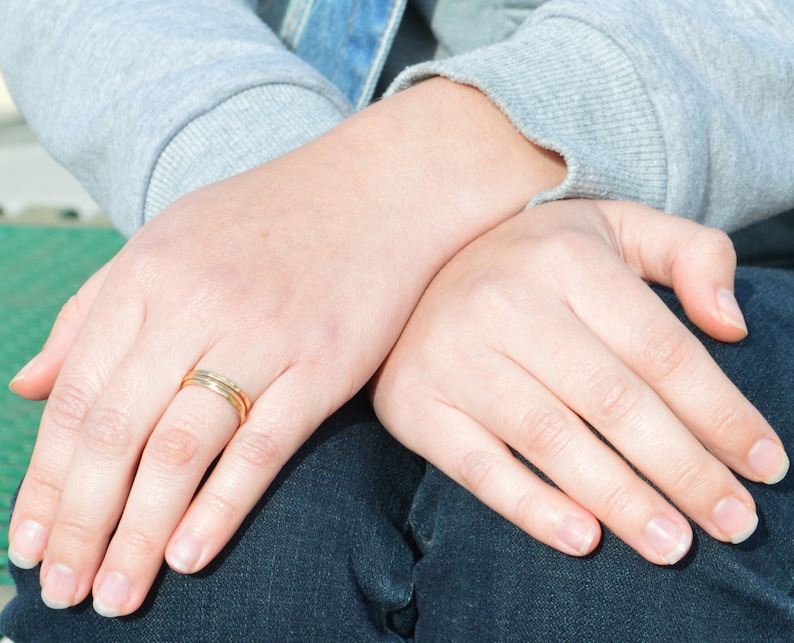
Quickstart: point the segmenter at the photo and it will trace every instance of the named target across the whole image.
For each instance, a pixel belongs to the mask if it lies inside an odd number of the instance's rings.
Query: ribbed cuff
[[[667,190],[666,155],[663,137],[651,102],[635,69],[623,51],[601,32],[575,19],[555,16],[529,22],[507,41],[452,58],[421,64],[404,71],[393,83],[386,94],[391,94],[433,76],[441,76],[479,88],[497,105],[522,134],[537,145],[560,153],[567,161],[568,175],[564,183],[537,196],[529,205],[566,198],[626,199],[643,202],[658,208],[665,207]]]
[[[143,220],[147,221],[178,198],[200,187],[240,173],[280,156],[304,144],[335,126],[348,115],[339,110],[339,106],[316,92],[299,86],[286,84],[268,84],[240,92],[193,120],[174,136],[166,146],[156,162],[146,193]]]

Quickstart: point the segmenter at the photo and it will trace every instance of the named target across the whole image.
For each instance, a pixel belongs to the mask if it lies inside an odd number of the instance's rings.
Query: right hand
[[[673,564],[686,554],[693,537],[687,519],[584,425],[583,417],[627,460],[715,539],[740,543],[758,524],[753,499],[728,468],[756,481],[777,482],[788,470],[788,458],[773,429],[727,378],[697,340],[642,280],[673,286],[689,317],[704,331],[726,342],[745,337],[742,316],[732,294],[735,258],[729,239],[722,233],[632,202],[559,201],[522,212],[466,247],[433,279],[373,384],[373,401],[380,420],[399,441],[438,467],[503,516],[544,543],[572,555],[587,555],[599,543],[600,520],[646,559],[657,564]],[[560,487],[549,486],[514,457],[513,448]]]

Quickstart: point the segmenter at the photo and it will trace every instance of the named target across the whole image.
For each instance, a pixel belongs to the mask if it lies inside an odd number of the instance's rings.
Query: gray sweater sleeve
[[[656,4],[639,0],[551,0],[509,40],[465,55],[412,68],[398,79],[392,91],[438,74],[481,87],[528,138],[564,154],[570,170],[565,184],[533,201],[573,197],[634,199],[717,226],[735,228],[794,205],[794,166],[787,157],[794,146],[794,11],[788,0],[667,0]],[[81,180],[127,235],[182,193],[276,157],[340,122],[353,108],[332,84],[288,52],[244,0],[60,0],[8,0],[0,3],[0,62],[16,101],[48,150]]]
[[[390,89],[392,93],[436,74],[478,87],[490,97],[528,139],[564,155],[570,172],[564,185],[540,195],[532,204],[559,198],[615,198],[635,200],[724,229],[735,229],[794,206],[794,4],[789,0],[664,0],[555,0],[538,9],[509,40],[467,54],[410,68],[398,77]]]
[[[249,168],[285,152],[338,123],[353,110],[346,98],[328,81],[287,50],[244,0],[60,0],[5,0],[0,3],[0,64],[18,107],[50,153],[84,184],[122,232],[130,235],[148,217],[188,190]],[[286,103],[290,105],[288,123],[281,123]],[[150,180],[156,165],[159,178]]]

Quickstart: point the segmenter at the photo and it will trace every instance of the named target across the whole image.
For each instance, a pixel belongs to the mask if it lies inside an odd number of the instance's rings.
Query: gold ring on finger
[[[183,377],[181,384],[180,390],[186,386],[195,385],[207,388],[219,394],[235,407],[239,415],[240,421],[240,425],[244,424],[251,407],[251,403],[249,398],[240,387],[235,384],[230,380],[219,374],[210,371],[202,370],[192,370]]]

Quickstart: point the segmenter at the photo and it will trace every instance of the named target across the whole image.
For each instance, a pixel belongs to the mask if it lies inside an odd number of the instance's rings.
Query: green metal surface
[[[38,353],[60,308],[88,277],[116,253],[124,241],[114,230],[79,226],[55,227],[0,225],[0,584],[11,584],[7,566],[7,538],[10,501],[25,471],[32,449],[43,404],[23,400],[12,394],[5,385],[28,360]]]

